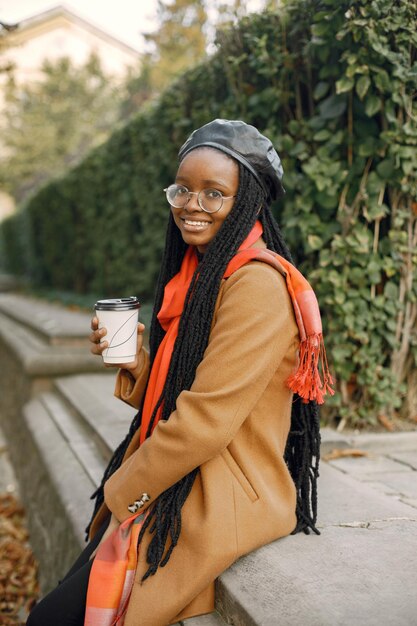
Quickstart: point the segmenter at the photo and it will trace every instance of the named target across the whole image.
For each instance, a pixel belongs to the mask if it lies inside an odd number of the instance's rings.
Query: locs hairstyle
[[[195,377],[196,370],[207,346],[214,309],[224,271],[241,244],[248,235],[258,218],[262,222],[264,232],[263,236],[267,247],[292,262],[290,253],[283,239],[279,228],[266,202],[264,191],[251,173],[239,163],[239,186],[234,206],[196,269],[187,294],[175,344],[163,392],[154,410],[146,436],[150,436],[158,407],[162,405],[162,419],[168,419],[175,409],[176,401],[181,391],[190,389]],[[319,533],[315,526],[317,515],[317,484],[320,440],[318,407],[315,402],[304,403],[295,395],[292,408],[291,427],[285,453],[285,459],[296,486],[297,498],[297,525],[293,533],[301,531]],[[200,468],[196,468],[160,495],[153,504],[139,534],[139,542],[147,528],[153,536],[148,547],[147,560],[149,567],[143,577],[142,581],[166,564],[179,539],[181,526],[181,509],[190,492]],[[167,231],[165,248],[156,290],[155,303],[150,332],[150,360],[152,365],[158,348],[165,334],[156,317],[162,303],[165,285],[179,270],[187,247],[170,213]],[[101,484],[91,497],[95,499],[94,513],[86,530],[87,535],[93,519],[103,500],[103,487],[105,482],[121,464],[127,446],[141,423],[142,406],[133,420],[128,434],[116,450],[104,474]]]

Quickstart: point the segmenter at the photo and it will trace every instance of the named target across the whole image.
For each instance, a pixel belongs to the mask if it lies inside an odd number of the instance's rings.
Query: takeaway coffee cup
[[[109,346],[102,352],[103,361],[106,363],[129,363],[134,361],[136,357],[137,345],[137,327],[140,304],[137,298],[132,296],[125,298],[100,300],[96,302],[95,307],[96,315],[99,321],[99,328],[106,328],[107,334],[101,338],[100,343],[107,341]]]

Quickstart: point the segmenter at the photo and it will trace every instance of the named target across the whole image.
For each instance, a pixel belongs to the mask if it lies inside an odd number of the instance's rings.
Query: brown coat
[[[145,536],[140,547],[136,577],[124,626],[164,626],[214,609],[214,580],[240,556],[291,532],[295,526],[295,488],[283,458],[290,422],[292,395],[284,382],[295,367],[298,342],[298,332],[284,278],[272,267],[257,261],[244,266],[222,283],[217,302],[208,346],[190,390],[181,393],[177,401],[177,407],[168,420],[159,422],[150,438],[138,449],[138,432],[130,444],[121,467],[110,477],[105,486],[105,504],[94,521],[92,535],[110,509],[121,522],[131,515],[127,507],[145,492],[151,495],[142,512],[164,491],[195,468],[200,466],[200,471],[182,510],[182,528],[179,541],[168,563],[142,584],[140,580],[147,568],[146,553],[149,536]],[[115,395],[137,407],[145,387],[149,368],[147,353],[142,372],[134,386],[123,373],[118,375]]]

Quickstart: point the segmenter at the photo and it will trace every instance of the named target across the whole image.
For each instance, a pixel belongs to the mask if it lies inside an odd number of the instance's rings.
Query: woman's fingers
[[[101,355],[104,349],[108,346],[108,342],[105,341],[100,343],[101,339],[107,334],[107,330],[104,328],[99,329],[98,326],[99,323],[97,318],[93,317],[91,321],[91,327],[92,331],[89,336],[89,339],[92,344],[90,348],[91,353],[95,355]]]
[[[97,329],[98,328],[99,322],[98,318],[94,316],[91,321],[91,328],[93,331]]]
[[[95,355],[99,355],[101,356],[103,352],[108,346],[108,342],[96,343],[93,342],[91,347],[90,348],[90,352]]]

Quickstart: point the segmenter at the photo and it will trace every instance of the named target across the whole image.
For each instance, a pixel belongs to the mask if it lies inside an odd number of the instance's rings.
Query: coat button
[[[137,509],[142,508],[144,506],[144,502],[141,500],[136,500],[134,504],[136,505]]]
[[[146,493],[143,493],[141,497],[141,500],[144,502],[146,502],[150,500],[150,496]]]
[[[130,505],[127,507],[130,513],[131,512],[133,514],[137,512],[138,508],[136,505],[136,501],[135,503]]]

